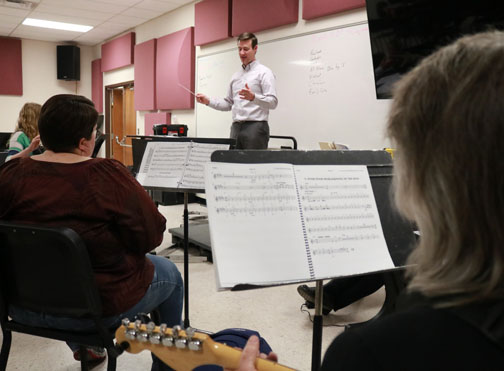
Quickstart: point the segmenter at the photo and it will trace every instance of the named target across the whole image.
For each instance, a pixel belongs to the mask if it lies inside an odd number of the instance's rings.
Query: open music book
[[[210,157],[213,152],[217,150],[229,150],[229,144],[202,143],[188,141],[174,142],[154,141],[147,143],[138,174],[136,178],[139,183],[144,186],[170,188],[193,189],[204,189],[204,167],[205,163],[210,162]]]
[[[390,269],[394,268],[384,237],[368,172],[366,166],[318,165],[298,165],[271,163],[257,164],[246,164],[213,162],[206,165],[205,183],[213,259],[216,269],[218,289],[228,289],[240,284],[273,285],[353,275]]]

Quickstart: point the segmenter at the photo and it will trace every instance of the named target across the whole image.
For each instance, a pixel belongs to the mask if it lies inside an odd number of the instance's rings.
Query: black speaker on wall
[[[57,79],[61,80],[72,81],[80,81],[80,48],[76,46],[72,45],[57,45]]]

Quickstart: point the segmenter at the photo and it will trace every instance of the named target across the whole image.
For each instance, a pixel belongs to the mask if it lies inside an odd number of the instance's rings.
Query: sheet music
[[[187,152],[192,142],[174,142],[152,141],[147,143],[138,174],[137,175],[137,181],[144,186],[174,188],[178,187],[183,174],[184,168],[187,158]]]
[[[382,270],[394,267],[386,245],[366,166],[325,166],[278,164],[248,164],[208,163],[206,170],[206,189],[213,256],[219,289],[230,288],[240,283],[259,284],[274,284],[335,277]]]
[[[180,142],[170,141],[152,141],[147,143],[140,167],[139,173],[137,175],[137,180],[144,186],[171,188],[198,189],[204,189],[204,164],[210,161],[210,157],[213,152],[217,150],[225,150],[229,149],[229,144],[200,143],[189,141]]]
[[[292,168],[290,164],[244,164],[208,163],[206,170],[206,193],[209,218],[212,252],[219,288],[232,287],[238,283],[250,283],[261,284],[291,280],[309,275],[309,270],[304,251],[304,243]]]
[[[210,162],[211,155],[214,151],[221,150],[229,150],[229,144],[200,143],[196,142],[192,142],[189,151],[180,186],[180,188],[205,189],[204,174],[205,174],[204,169],[206,163]]]
[[[319,277],[356,274],[393,268],[394,266],[386,244],[368,172],[366,166],[295,165],[294,169],[296,176],[305,228],[315,273]]]

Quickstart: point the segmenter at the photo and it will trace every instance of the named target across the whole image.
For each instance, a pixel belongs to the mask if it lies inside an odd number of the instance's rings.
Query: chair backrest
[[[95,141],[95,145],[91,156],[92,158],[96,158],[101,147],[105,141],[108,135],[101,133],[100,134],[96,139]]]
[[[82,318],[96,318],[101,316],[101,303],[94,279],[93,272],[86,247],[77,233],[69,228],[56,228],[17,224],[0,221],[0,294],[1,306],[0,311],[5,311],[8,303],[22,308],[53,315]]]
[[[9,148],[9,140],[12,134],[11,132],[0,132],[0,150],[3,151]]]
[[[4,164],[6,159],[8,155],[8,151],[0,151],[0,165]]]

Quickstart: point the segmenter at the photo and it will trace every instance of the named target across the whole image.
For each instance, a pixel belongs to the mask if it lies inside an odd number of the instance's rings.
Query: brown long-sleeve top
[[[159,245],[162,241],[166,220],[159,212],[146,192],[121,163],[108,159],[91,159],[80,163],[68,164],[37,161],[29,158],[13,159],[0,167],[0,219],[14,222],[31,223],[48,226],[62,226],[72,228],[81,236],[87,247],[102,301],[104,315],[118,314],[129,309],[143,297],[153,277],[154,267],[144,255]]]

